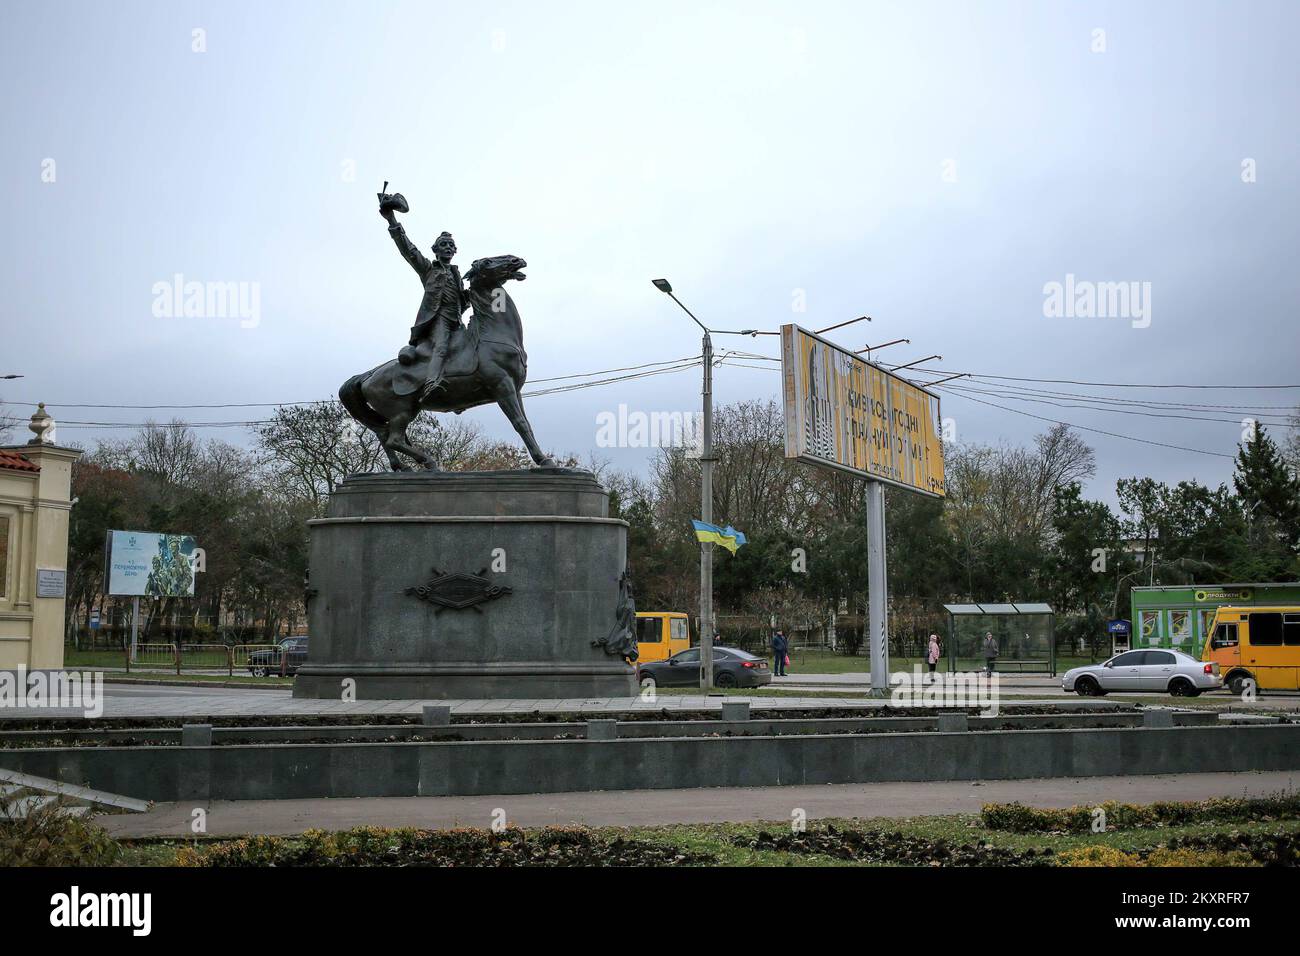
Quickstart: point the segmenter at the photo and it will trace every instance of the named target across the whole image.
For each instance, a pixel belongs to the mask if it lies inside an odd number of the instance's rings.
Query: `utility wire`
[[[1223,458],[1234,459],[1233,455],[1156,441],[1057,420],[1033,414],[1023,410],[1009,407],[964,395],[965,399],[1050,423],[1141,443]],[[934,386],[942,391],[950,388],[947,384]]]
[[[1026,411],[977,398],[954,389],[950,384],[934,385],[937,390],[948,391],[955,397],[959,397],[988,406],[1043,421],[1117,438],[1155,446],[1232,459],[1233,455],[1151,440],[1092,427],[1079,425],[1031,413]],[[1233,424],[1239,424],[1231,420],[1206,419],[1212,421],[1221,421]],[[1171,417],[1155,415],[1151,413],[1131,413],[1135,414],[1146,414],[1152,417]],[[1116,409],[1091,409],[1102,411],[1121,411]],[[760,369],[760,366],[747,366]],[[1088,407],[1086,406],[1068,406],[1072,407]]]
[[[1000,379],[1006,381],[1058,384],[1113,388],[1160,388],[1183,389],[1269,390],[1300,389],[1300,383],[1275,385],[1229,385],[1148,383],[1115,383],[1007,376],[939,369],[915,368],[914,372],[926,372],[939,376],[960,374],[978,378]],[[899,366],[888,366],[893,369]]]
[[[188,404],[157,404],[149,405],[65,403],[59,402],[45,402],[47,407],[128,410],[154,410],[177,409],[181,410],[304,406],[332,403],[333,399],[291,402]],[[615,368],[584,373],[529,380],[532,384],[596,376],[693,361],[698,364],[699,356],[689,356],[681,358],[627,367]],[[0,400],[0,405],[30,405],[34,403],[8,400]]]
[[[1283,427],[1297,427],[1288,423],[1295,418],[1296,405],[1231,405],[1200,403],[1172,402],[1138,399],[1127,399],[1081,393],[1027,388],[1015,385],[1007,385],[982,382],[986,378],[1006,378],[998,376],[987,376],[976,373],[965,373],[970,379],[980,379],[974,384],[986,384],[999,391],[984,391],[969,385],[953,387],[969,389],[978,393],[1024,401],[1040,400],[1044,404],[1107,411],[1120,411],[1107,406],[1118,405],[1165,411],[1216,411],[1237,412],[1252,417],[1266,419],[1287,419],[1288,421],[1262,422]],[[779,359],[755,354],[734,352],[726,355],[728,365],[750,368],[764,368],[760,366],[733,361],[731,356],[778,363]],[[1153,414],[1149,417],[1181,418],[1239,424],[1229,419]],[[1048,400],[1057,398],[1079,399],[1086,404],[1067,404]],[[954,374],[931,369],[915,369],[924,373],[939,376]],[[928,386],[933,383],[919,379],[917,384]],[[1286,410],[1281,413],[1260,410]]]
[[[1131,405],[1154,408],[1161,408],[1165,407],[1184,410],[1221,410],[1249,412],[1260,409],[1281,409],[1293,411],[1298,407],[1294,404],[1276,405],[1213,404],[1209,403],[1169,402],[1143,398],[1139,399],[1120,398],[1102,395],[1046,389],[1029,388],[1024,386],[994,382],[984,382],[985,376],[972,373],[965,376],[974,382],[995,388],[1007,390],[1007,394],[1019,393],[1038,396],[1074,398],[1110,404]]]
[[[629,367],[649,370],[631,374],[531,391],[522,392],[523,397],[534,397],[627,381],[680,371],[700,365],[703,359],[696,357],[680,364],[665,368],[652,368],[663,363],[650,363],[646,365]],[[101,422],[60,420],[57,427],[88,428],[139,428],[149,423],[141,422]],[[187,426],[196,428],[211,427],[254,427],[273,423],[274,419],[264,420],[220,422],[184,422]],[[117,408],[162,408],[177,409],[189,406],[102,406]],[[291,405],[326,404],[329,400],[315,402],[285,403],[276,407],[287,407]],[[537,381],[554,381],[578,376],[562,376],[550,379],[540,379]],[[227,406],[192,406],[197,407],[231,407]]]
[[[1151,418],[1178,419],[1239,425],[1240,421],[1236,419],[1177,414],[1171,410],[1163,412],[1143,411],[1054,400],[1052,399],[977,388],[969,385],[945,385],[944,387],[959,393],[972,393],[1010,399],[1014,401],[1050,405],[1058,407],[1084,409],[1109,413]],[[1287,422],[1264,421],[1260,423],[1276,427],[1298,427]],[[1286,416],[1270,415],[1263,415],[1258,418],[1278,418]]]

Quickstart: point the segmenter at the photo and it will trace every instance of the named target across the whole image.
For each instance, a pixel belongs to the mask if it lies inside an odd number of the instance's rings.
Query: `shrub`
[[[484,867],[535,866],[655,866],[704,864],[716,861],[711,854],[684,851],[672,846],[645,841],[600,837],[585,828],[550,827],[532,831],[511,827],[499,833],[480,829],[428,830],[406,828],[392,829],[363,827],[337,832],[311,830],[298,837],[255,836],[202,848],[186,848],[177,855],[178,865],[211,867],[244,866],[461,866]]]
[[[1225,833],[1179,837],[1169,841],[1169,848],[1175,850],[1188,850],[1213,854],[1246,854],[1256,865],[1300,867],[1300,833],[1283,831],[1256,833],[1244,833],[1236,830]]]
[[[33,866],[98,866],[109,865],[117,860],[121,848],[104,829],[82,818],[66,815],[62,801],[34,809],[22,819],[9,819],[6,814],[13,800],[0,795],[0,867]]]
[[[1256,798],[1218,798],[1196,802],[1158,802],[1147,806],[1106,801],[1098,806],[1104,811],[1107,830],[1188,825],[1219,822],[1257,822],[1300,818],[1300,793]],[[1076,806],[1064,809],[1038,809],[1017,803],[984,805],[981,812],[982,823],[989,829],[1018,833],[1039,833],[1052,832],[1085,833],[1091,830],[1095,806]]]
[[[1134,867],[1142,865],[1137,856],[1108,846],[1097,845],[1097,846],[1074,848],[1060,852],[1056,858],[1057,865],[1065,867]]]
[[[1261,865],[1254,860],[1249,852],[1238,850],[1229,851],[1207,850],[1198,850],[1188,847],[1174,848],[1162,846],[1151,851],[1142,864],[1149,867],[1240,867]]]
[[[953,844],[946,840],[925,838],[897,832],[872,829],[841,829],[830,824],[803,832],[773,834],[763,830],[754,838],[739,836],[732,839],[733,844],[760,851],[775,851],[827,856],[860,862],[915,866],[1018,866],[1050,865],[1053,851],[1049,849],[1014,850],[983,843]]]
[[[1226,850],[1170,844],[1131,852],[1122,851],[1112,847],[1100,845],[1074,848],[1060,852],[1056,858],[1057,865],[1065,867],[1236,867],[1261,865],[1248,851],[1237,849]]]

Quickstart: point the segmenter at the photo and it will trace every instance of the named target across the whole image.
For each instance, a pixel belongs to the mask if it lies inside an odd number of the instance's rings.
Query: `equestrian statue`
[[[504,287],[509,280],[525,280],[526,261],[510,254],[475,260],[463,278],[452,260],[458,250],[450,233],[442,232],[432,245],[433,259],[428,258],[407,236],[395,214],[409,212],[409,205],[401,194],[388,194],[386,182],[378,196],[381,216],[388,222],[388,231],[401,254],[420,278],[424,292],[408,344],[391,361],[348,379],[339,390],[340,400],[353,418],[376,434],[394,471],[411,470],[398,454],[409,456],[423,469],[438,470],[432,454],[410,442],[406,429],[422,411],[460,413],[469,408],[494,402],[500,406],[539,467],[556,467],[556,462],[539,448],[524,410],[521,391],[526,379],[527,361],[518,309]],[[472,309],[468,323],[462,325],[462,313]]]

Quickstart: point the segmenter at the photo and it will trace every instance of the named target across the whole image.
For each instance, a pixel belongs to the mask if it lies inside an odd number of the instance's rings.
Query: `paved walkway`
[[[871,676],[869,672],[824,673],[795,672],[773,679],[773,686],[797,687],[803,685],[820,685],[859,689],[871,687]],[[1032,673],[998,672],[1000,687],[1051,688],[1060,689],[1060,676]],[[913,669],[892,670],[890,674],[903,673],[911,677],[918,673]],[[922,675],[928,678],[928,672],[921,670]],[[937,672],[942,676],[947,672]],[[967,674],[976,672],[962,671]]]
[[[1147,804],[1159,800],[1199,800],[1214,797],[1267,795],[1300,790],[1300,772],[1223,773],[970,782],[886,783],[780,787],[563,793],[485,796],[232,801],[206,803],[208,835],[295,834],[311,828],[342,829],[363,825],[444,828],[459,826],[488,827],[497,808],[504,810],[510,823],[522,826],[577,824],[593,826],[641,826],[666,824],[768,821],[788,822],[795,807],[803,809],[809,819],[836,817],[905,817],[978,812],[983,803],[1018,801],[1041,807],[1090,805],[1109,800]],[[163,803],[144,813],[100,817],[96,820],[118,837],[191,836],[192,812],[199,803]]]

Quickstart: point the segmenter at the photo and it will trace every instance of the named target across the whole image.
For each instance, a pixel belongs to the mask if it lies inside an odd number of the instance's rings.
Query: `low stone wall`
[[[584,737],[587,721],[572,721],[424,724],[317,725],[252,727],[213,727],[214,743],[268,743],[317,742],[329,740],[393,742],[418,737],[424,740],[549,740],[559,736]],[[930,731],[939,730],[939,717],[796,718],[725,720],[618,721],[618,738],[714,736],[766,736]],[[97,744],[178,744],[182,735],[180,727],[144,727],[128,729],[6,730],[0,721],[0,750],[7,746],[55,746],[74,741]],[[970,729],[1054,729],[1144,726],[1143,712],[1112,712],[977,716],[967,718]],[[1169,715],[1173,726],[1216,725],[1219,715],[1210,711],[1174,711]]]
[[[1300,725],[962,732],[577,740],[240,745],[210,746],[52,748],[0,750],[0,767],[155,801],[470,795],[608,790],[727,787],[878,782],[1035,778],[1228,771],[1300,770]]]

